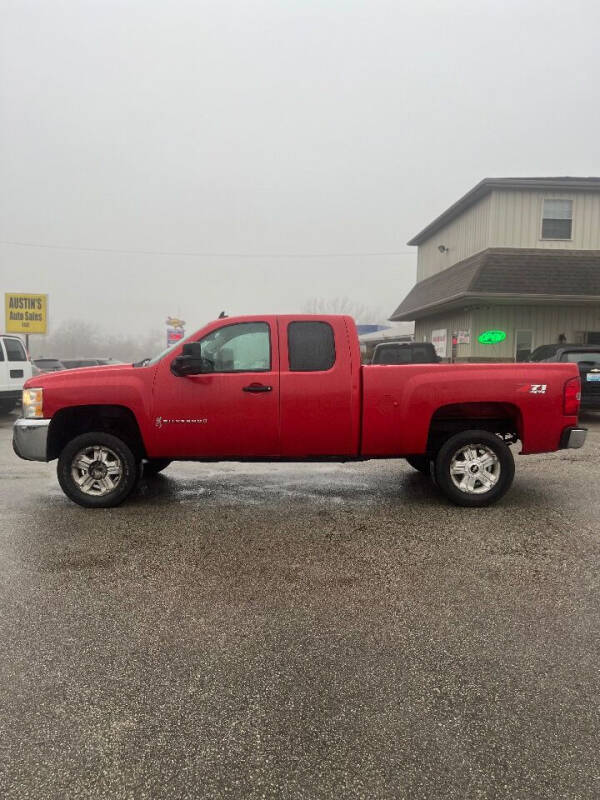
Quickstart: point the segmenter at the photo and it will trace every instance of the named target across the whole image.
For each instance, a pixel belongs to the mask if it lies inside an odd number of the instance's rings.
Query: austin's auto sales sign
[[[44,294],[5,293],[5,331],[9,333],[32,334],[47,334],[47,326],[48,296]]]

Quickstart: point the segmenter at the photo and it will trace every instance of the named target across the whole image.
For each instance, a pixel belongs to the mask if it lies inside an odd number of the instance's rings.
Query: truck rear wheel
[[[100,431],[83,434],[75,437],[65,446],[58,459],[57,474],[60,485],[66,495],[72,500],[82,506],[92,508],[114,507],[124,501],[134,488],[140,473],[140,466],[130,447],[122,440],[111,434]]]
[[[500,499],[510,489],[514,476],[514,459],[507,445],[496,435],[484,430],[467,430],[459,433],[449,438],[440,448],[435,461],[435,473],[437,484],[446,496],[454,503],[461,506],[480,507],[488,505]]]

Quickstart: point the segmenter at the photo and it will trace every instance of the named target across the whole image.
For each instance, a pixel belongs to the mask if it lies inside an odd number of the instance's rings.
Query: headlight
[[[23,390],[22,397],[22,402],[23,416],[26,418],[43,418],[43,388],[33,388]]]

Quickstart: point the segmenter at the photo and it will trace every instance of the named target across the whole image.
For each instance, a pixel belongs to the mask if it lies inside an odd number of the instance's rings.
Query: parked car
[[[107,358],[82,358],[72,359],[60,359],[65,369],[71,369],[85,367],[113,365],[124,363],[115,359]]]
[[[371,362],[372,364],[391,365],[424,363],[431,364],[440,362],[441,358],[436,354],[435,349],[432,343],[424,342],[387,342],[378,344],[375,348]]]
[[[16,335],[2,334],[0,338],[0,414],[9,414],[21,400],[22,390],[26,380],[32,377],[32,365],[22,340]]]
[[[341,461],[405,457],[414,468],[434,475],[437,486],[454,504],[479,507],[500,499],[511,486],[515,470],[510,444],[520,439],[523,455],[583,446],[587,431],[577,425],[581,382],[576,364],[410,364],[386,367],[361,365],[359,343],[354,322],[349,316],[263,316],[218,319],[155,357],[132,364],[46,374],[27,381],[23,395],[23,417],[14,423],[13,442],[16,453],[27,460],[57,461],[58,480],[67,497],[85,507],[111,507],[123,501],[133,490],[141,473],[157,474],[173,460],[220,461]]]
[[[41,358],[37,358],[33,360],[33,364],[43,373],[60,371],[65,369],[65,368],[61,361],[55,358],[47,358],[43,357]]]
[[[530,361],[549,363],[556,362],[563,362],[574,363],[578,365],[581,381],[581,409],[600,409],[600,345],[563,344],[542,345],[532,352]]]

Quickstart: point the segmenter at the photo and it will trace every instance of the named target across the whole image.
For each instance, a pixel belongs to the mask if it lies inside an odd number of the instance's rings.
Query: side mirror
[[[182,352],[182,356],[187,356],[198,359],[202,358],[202,347],[200,342],[188,342],[183,345]]]
[[[171,363],[171,372],[178,377],[197,374],[214,372],[214,366],[212,362],[202,356],[202,352],[201,343],[197,342],[183,344],[182,354],[174,359]]]

